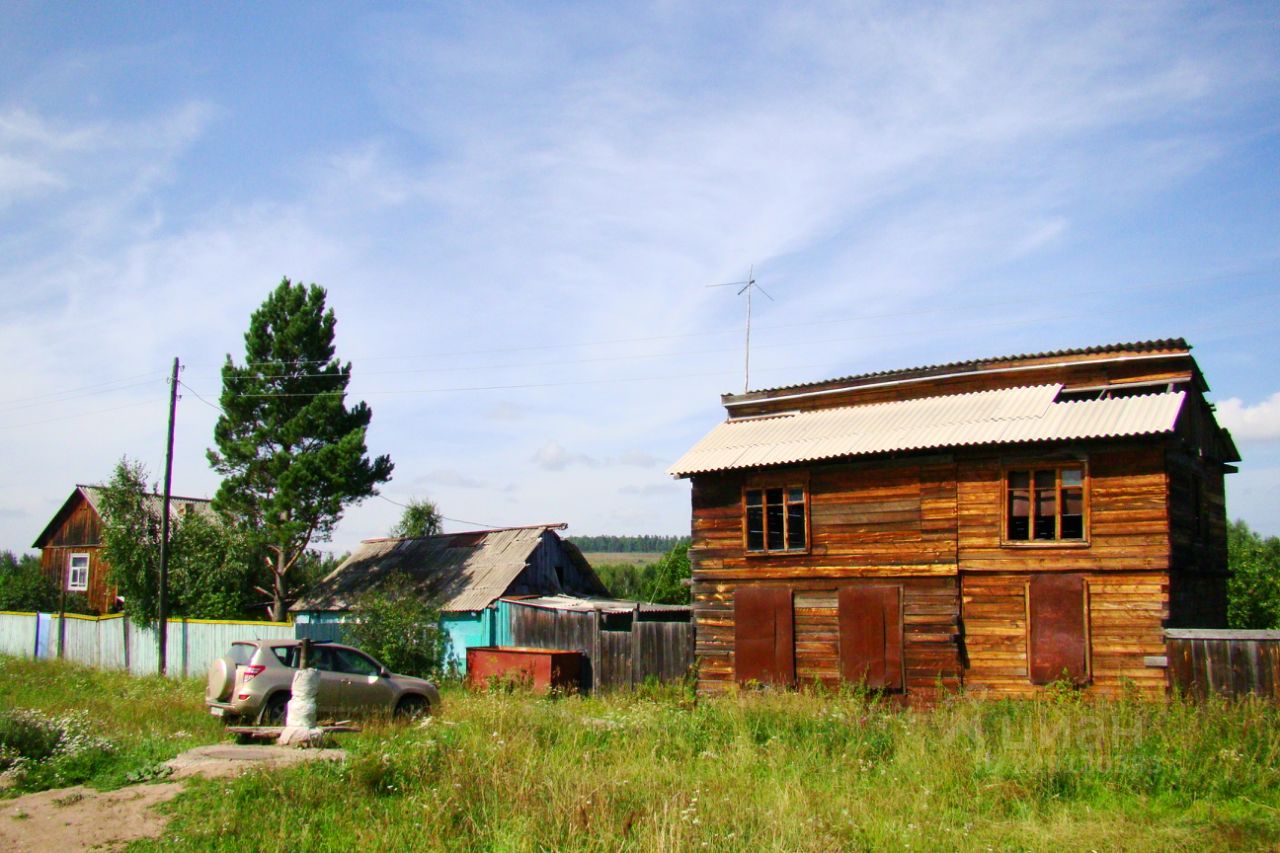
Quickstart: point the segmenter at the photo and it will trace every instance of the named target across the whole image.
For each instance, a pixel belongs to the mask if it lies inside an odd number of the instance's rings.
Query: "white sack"
[[[298,670],[293,677],[292,688],[292,695],[287,707],[286,726],[292,728],[314,728],[316,724],[316,701],[320,679],[320,672],[313,668]]]

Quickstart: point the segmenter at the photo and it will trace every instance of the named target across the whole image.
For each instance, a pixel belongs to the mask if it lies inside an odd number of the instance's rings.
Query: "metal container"
[[[507,684],[524,687],[544,693],[553,689],[569,692],[580,690],[584,656],[578,651],[521,647],[470,647],[467,651],[467,683],[473,689],[482,689],[494,683]]]

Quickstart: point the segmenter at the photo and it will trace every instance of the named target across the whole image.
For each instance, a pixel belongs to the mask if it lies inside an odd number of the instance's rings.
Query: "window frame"
[[[68,555],[65,590],[69,592],[87,592],[89,587],[91,564],[91,555],[86,552],[73,552]],[[76,584],[74,579],[77,568],[75,564],[78,558],[83,558],[83,584]]]
[[[811,553],[812,544],[811,527],[811,497],[807,473],[793,472],[793,473],[762,477],[754,477],[742,486],[740,499],[741,541],[744,554],[749,557],[797,556]],[[767,491],[780,488],[783,492],[783,549],[770,549],[768,543],[768,514]],[[785,548],[788,537],[789,524],[787,508],[794,505],[788,498],[788,492],[793,489],[800,489],[802,496],[801,504],[803,519],[804,546],[800,548]],[[761,492],[761,508],[764,524],[762,531],[764,546],[760,549],[752,549],[749,545],[748,512],[748,495],[752,492]]]
[[[1091,477],[1087,460],[1082,458],[1071,459],[1004,462],[1001,467],[999,518],[1001,546],[1013,548],[1088,548],[1091,544]],[[1029,510],[1034,513],[1035,497],[1035,474],[1046,471],[1054,471],[1055,517],[1055,539],[1034,539],[1034,514],[1028,515],[1030,539],[1014,539],[1009,536],[1011,516],[1009,511],[1010,491],[1010,474],[1015,473],[1026,473],[1029,479],[1028,486]],[[1080,538],[1060,539],[1062,512],[1062,471],[1066,469],[1077,469],[1081,471],[1081,490],[1082,510],[1081,514],[1082,534]]]

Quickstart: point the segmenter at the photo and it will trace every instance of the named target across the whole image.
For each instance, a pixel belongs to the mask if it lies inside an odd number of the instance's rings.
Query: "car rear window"
[[[255,650],[255,646],[250,643],[233,643],[227,655],[234,663],[242,665],[247,664],[251,659]]]
[[[277,659],[285,666],[293,668],[297,668],[299,651],[298,646],[273,646],[272,650]]]

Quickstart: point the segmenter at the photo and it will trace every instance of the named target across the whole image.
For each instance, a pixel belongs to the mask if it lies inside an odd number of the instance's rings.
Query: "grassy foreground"
[[[2,793],[13,794],[85,783],[98,788],[115,788],[157,775],[163,762],[190,747],[223,739],[222,727],[204,709],[203,682],[131,676],[123,672],[100,671],[73,664],[48,661],[34,662],[0,655],[0,770],[10,763],[2,759],[14,752],[29,752],[21,773],[15,774]]]
[[[929,710],[903,711],[850,695],[745,695],[700,702],[677,688],[593,698],[540,698],[519,694],[472,695],[452,687],[442,714],[421,725],[405,727],[377,722],[340,742],[351,752],[347,764],[315,764],[281,772],[253,772],[234,780],[196,780],[167,808],[174,818],[166,838],[129,849],[270,850],[619,850],[971,850],[1206,850],[1266,848],[1280,841],[1280,711],[1269,703],[1146,704],[1135,701],[1083,704],[1071,697],[1022,703],[954,699]],[[37,689],[13,680],[49,666],[0,661],[4,705],[54,708],[91,707],[100,735],[122,743],[188,743],[217,735],[211,720],[199,720],[199,687],[56,666]]]

